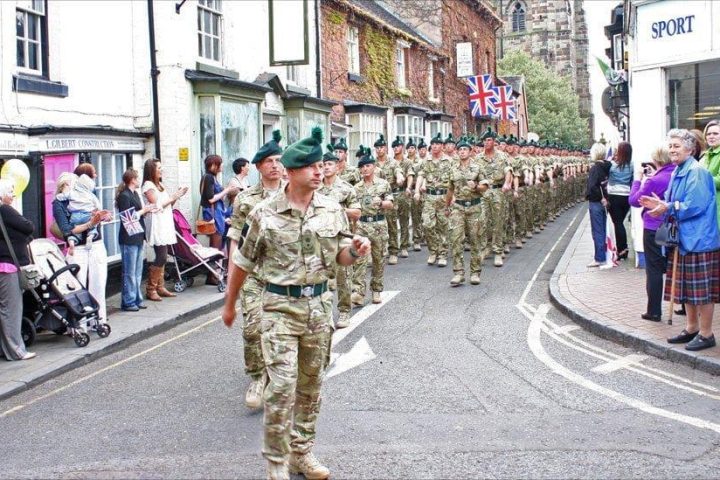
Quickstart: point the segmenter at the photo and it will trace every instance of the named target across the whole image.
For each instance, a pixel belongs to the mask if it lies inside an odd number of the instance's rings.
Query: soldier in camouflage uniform
[[[338,158],[333,152],[327,152],[323,158],[323,171],[324,175],[322,187],[317,191],[322,194],[335,199],[344,209],[352,226],[360,217],[360,206],[356,196],[354,187],[337,176]],[[337,305],[339,315],[336,328],[344,328],[349,326],[351,305],[351,289],[352,267],[339,265],[335,276],[338,300]]]
[[[433,265],[437,262],[438,267],[445,267],[447,263],[447,246],[448,214],[444,199],[447,192],[451,163],[444,154],[443,149],[444,142],[439,132],[431,141],[431,157],[424,162],[417,175],[414,197],[417,202],[424,193],[425,197],[422,216],[425,238],[428,246],[429,254],[427,261],[427,265]]]
[[[419,171],[428,157],[428,148],[424,140],[421,138],[417,146],[417,155],[413,160],[413,169],[408,173],[412,172],[412,179],[408,181],[407,191],[412,200],[412,205],[411,212],[413,228],[413,251],[421,251],[421,244],[425,242],[425,238],[422,219],[422,214],[424,202],[424,195],[420,195],[420,198],[416,200],[414,194]]]
[[[322,131],[316,127],[312,136],[287,147],[281,159],[287,169],[289,185],[273,197],[262,202],[248,215],[243,243],[235,252],[232,261],[238,267],[231,270],[222,317],[226,326],[231,327],[236,316],[235,303],[241,286],[250,273],[255,271],[264,285],[262,323],[262,348],[269,380],[264,392],[264,439],[263,454],[268,462],[268,478],[288,480],[290,471],[303,473],[306,478],[325,479],[331,474],[312,453],[321,398],[320,393],[322,381],[329,360],[333,329],[332,318],[332,295],[327,289],[327,280],[338,264],[350,265],[369,251],[369,242],[358,235],[350,240],[342,235],[350,228],[343,208],[337,202],[316,192],[322,180]]]
[[[399,136],[392,143],[394,156],[394,160],[398,163],[404,182],[398,186],[398,190],[395,194],[394,200],[397,206],[398,218],[400,229],[400,247],[399,258],[408,258],[408,250],[410,247],[409,239],[411,203],[411,197],[407,195],[406,191],[408,172],[412,173],[412,160],[407,160],[404,155],[404,146]]]
[[[276,194],[281,187],[283,170],[280,160],[282,150],[278,143],[281,139],[279,131],[274,131],[272,140],[261,147],[252,160],[260,174],[260,180],[257,184],[238,194],[233,202],[233,211],[227,236],[230,240],[229,256],[231,257],[236,249],[242,245],[242,235],[247,216],[254,207],[262,201]],[[245,370],[251,379],[245,398],[247,408],[260,408],[262,404],[262,394],[266,381],[264,361],[262,357],[260,324],[262,311],[262,295],[264,287],[256,272],[250,272],[242,288],[243,328]],[[231,271],[236,267],[231,261],[228,267]]]
[[[388,227],[385,221],[387,213],[393,209],[393,197],[389,183],[375,175],[377,166],[368,148],[358,164],[364,180],[355,186],[355,193],[361,207],[361,213],[357,226],[357,232],[371,240],[371,277],[370,288],[372,292],[372,302],[376,304],[381,303],[380,293],[384,288],[384,266],[383,255],[388,239]],[[366,281],[368,258],[363,258],[353,268],[353,292],[351,298],[353,305],[363,306],[367,286]]]
[[[405,181],[400,164],[394,159],[387,158],[387,144],[382,134],[374,144],[376,155],[376,161],[375,172],[376,176],[387,181],[390,185],[393,196],[404,191],[403,185]],[[388,244],[388,265],[396,265],[398,262],[398,255],[400,252],[400,244],[398,238],[398,209],[397,202],[393,200],[393,208],[385,213],[389,237]]]
[[[456,150],[456,141],[453,137],[452,133],[449,133],[447,138],[444,141],[444,146],[443,148],[444,154],[448,159],[457,160],[458,156]]]
[[[338,156],[338,174],[339,178],[353,186],[358,183],[361,179],[359,171],[356,167],[349,164],[347,156],[348,149],[344,138],[340,138],[337,143],[335,143],[333,147],[335,156]]]
[[[421,213],[418,209],[417,204],[413,199],[414,185],[416,177],[415,171],[420,161],[417,155],[417,147],[411,137],[406,145],[407,157],[403,166],[403,172],[406,178],[406,182],[405,197],[410,207],[410,214],[412,222],[412,228],[413,250],[420,251],[420,245],[422,237],[421,217]],[[427,148],[425,147],[425,154],[427,154]]]
[[[485,221],[481,203],[483,194],[488,188],[488,181],[482,163],[471,161],[471,145],[465,138],[461,138],[457,145],[459,161],[451,167],[449,178],[449,187],[445,199],[447,207],[451,210],[449,221],[450,240],[453,262],[453,276],[450,282],[451,286],[458,286],[465,282],[465,268],[463,255],[465,242],[469,243],[471,252],[470,269],[470,283],[476,285],[480,283],[480,277],[482,266],[480,247],[477,236]]]

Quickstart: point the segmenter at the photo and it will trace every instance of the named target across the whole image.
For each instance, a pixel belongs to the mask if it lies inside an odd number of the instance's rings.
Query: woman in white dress
[[[169,246],[176,244],[176,239],[172,212],[172,208],[176,201],[188,192],[188,187],[182,187],[171,195],[166,190],[162,184],[162,167],[159,159],[149,159],[144,163],[142,192],[148,203],[157,205],[156,211],[147,215],[146,220],[148,233],[147,238],[148,245],[153,246],[155,257],[154,263],[150,265],[146,291],[146,298],[153,301],[161,301],[163,297],[174,297],[177,295],[165,289],[164,280],[164,272]]]

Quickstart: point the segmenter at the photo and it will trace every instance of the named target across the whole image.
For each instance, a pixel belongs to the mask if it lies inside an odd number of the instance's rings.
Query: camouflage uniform
[[[358,168],[347,164],[343,172],[339,174],[340,179],[348,183],[353,186],[362,181],[362,176],[361,178],[360,172]]]
[[[468,187],[467,183],[471,181],[477,184],[489,183],[482,163],[470,161],[466,167],[459,162],[453,166],[450,172],[449,186],[453,191],[455,200],[451,207],[451,211],[449,219],[450,243],[452,249],[453,267],[454,273],[464,278],[465,271],[463,254],[465,241],[470,245],[471,251],[470,270],[472,274],[480,274],[482,262],[478,236],[485,222],[485,218],[482,203],[482,194]]]
[[[404,184],[400,187],[399,191],[395,195],[395,202],[397,203],[398,217],[400,228],[400,250],[406,250],[410,249],[409,234],[411,207],[411,199],[407,194],[405,190],[407,185],[407,181],[408,175],[413,175],[413,161],[405,158],[400,164],[400,169],[405,180]]]
[[[299,455],[310,452],[313,446],[321,400],[320,390],[323,376],[329,361],[332,335],[334,329],[332,319],[332,293],[327,290],[327,280],[336,267],[336,257],[341,249],[351,244],[350,240],[340,236],[338,232],[349,230],[346,214],[336,201],[316,193],[304,214],[292,208],[283,190],[273,197],[260,203],[247,217],[247,230],[243,244],[233,255],[233,262],[245,272],[256,272],[265,287],[261,325],[262,335],[262,348],[269,380],[264,392],[264,441],[263,454],[268,460],[279,463],[287,462],[291,450]],[[276,289],[288,289],[281,294]]]
[[[241,302],[243,314],[243,329],[245,372],[254,380],[258,380],[262,377],[265,370],[261,346],[261,332],[260,328],[262,309],[262,296],[264,287],[255,272],[250,272],[241,290]],[[243,230],[248,215],[257,204],[266,199],[275,195],[278,191],[263,188],[262,182],[259,183],[240,193],[236,197],[233,204],[233,213],[227,236],[238,243],[239,249],[243,242]]]
[[[483,199],[486,215],[486,230],[481,247],[485,249],[489,242],[492,252],[496,255],[503,255],[506,239],[506,227],[508,220],[507,196],[500,190],[505,182],[505,176],[511,167],[508,155],[504,152],[496,150],[491,158],[484,153],[481,154],[481,159],[485,164],[487,176],[490,180],[491,189],[485,192]]]
[[[430,254],[444,259],[447,255],[447,240],[448,220],[444,197],[447,191],[451,166],[450,161],[443,157],[437,160],[430,157],[424,161],[418,173],[418,181],[424,178],[426,190],[422,216],[424,233]]]
[[[355,190],[350,184],[336,177],[332,185],[328,186],[323,183],[318,192],[335,200],[345,209],[360,209],[361,207],[356,195]],[[352,277],[353,266],[344,266],[338,265],[335,277],[336,279],[338,298],[338,311],[343,314],[351,311],[351,288],[350,281]]]
[[[422,221],[422,214],[424,199],[424,195],[421,195],[419,200],[412,199],[411,208],[411,216],[413,228],[413,243],[418,244],[424,241],[424,235]],[[412,166],[412,173],[417,183],[418,173],[425,161],[416,156]]]
[[[401,164],[394,159],[389,158],[384,162],[376,161],[375,176],[388,182],[393,196],[393,208],[385,211],[388,235],[388,254],[398,256],[400,248],[400,244],[398,240],[398,203],[396,198],[404,194],[404,190],[402,186],[396,184],[396,178],[398,173],[402,174]],[[405,242],[407,243],[407,235],[408,233],[406,229],[405,234]]]
[[[370,289],[374,292],[382,292],[384,287],[384,264],[383,255],[388,239],[388,226],[384,219],[384,215],[391,210],[384,210],[378,206],[374,205],[374,199],[391,200],[392,195],[389,183],[382,179],[375,177],[371,185],[366,185],[364,181],[355,186],[355,193],[361,209],[361,217],[357,224],[357,233],[368,238],[371,242],[371,257],[372,263]],[[366,290],[366,274],[368,262],[368,256],[358,259],[353,269],[352,291],[364,297]]]

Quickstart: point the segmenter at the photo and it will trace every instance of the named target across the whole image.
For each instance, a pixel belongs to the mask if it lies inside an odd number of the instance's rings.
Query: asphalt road
[[[581,331],[549,305],[547,282],[583,210],[580,206],[568,212],[520,250],[514,250],[503,268],[484,267],[481,286],[449,287],[451,269],[425,266],[425,251],[386,269],[387,301],[375,312],[356,310],[352,331],[335,339],[336,373],[326,380],[315,454],[330,467],[334,478],[720,478],[720,382],[716,377],[651,357],[631,365],[637,353]],[[262,413],[246,409],[242,400],[249,380],[243,375],[240,329],[225,330],[216,311],[78,369],[0,403],[0,478],[263,478],[266,466],[260,455]],[[355,366],[338,374],[338,365]]]

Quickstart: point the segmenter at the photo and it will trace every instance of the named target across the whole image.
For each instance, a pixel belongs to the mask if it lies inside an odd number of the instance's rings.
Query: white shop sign
[[[139,139],[125,138],[92,137],[72,136],[54,136],[52,137],[42,137],[34,138],[31,150],[43,152],[88,151],[129,152],[142,152],[146,149],[144,141]]]
[[[472,43],[468,42],[456,44],[456,53],[457,75],[460,78],[474,75],[473,60]]]
[[[712,1],[665,1],[642,5],[637,8],[637,59],[630,62],[634,66],[665,62],[675,60],[705,52],[711,51],[712,11]]]
[[[26,134],[22,134],[10,132],[0,132],[0,155],[7,156],[9,155],[14,156],[26,156],[28,153],[28,138]]]

